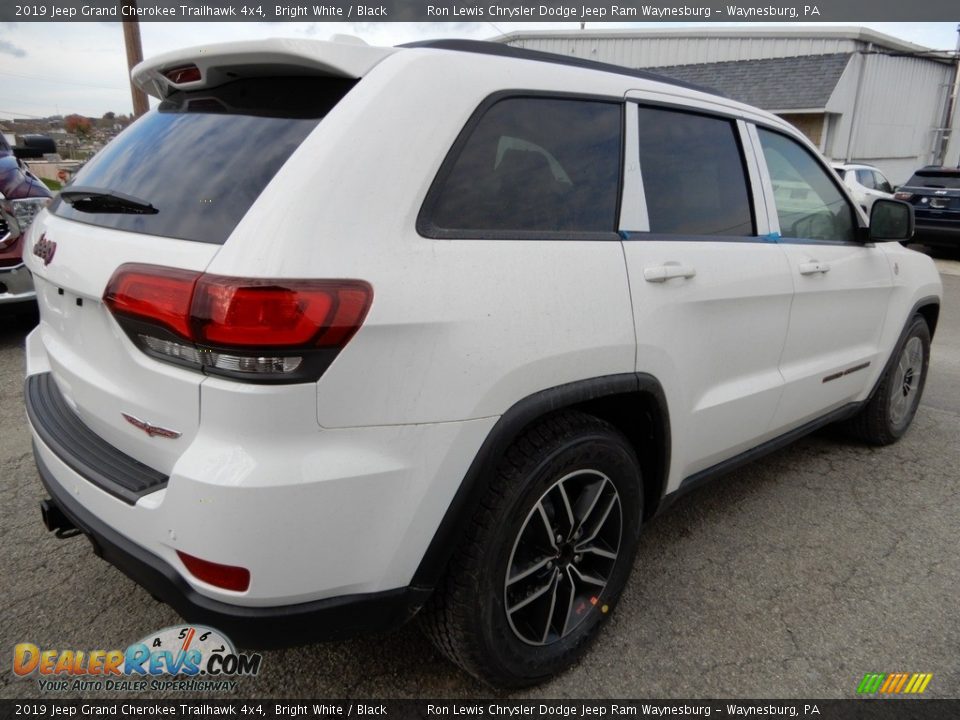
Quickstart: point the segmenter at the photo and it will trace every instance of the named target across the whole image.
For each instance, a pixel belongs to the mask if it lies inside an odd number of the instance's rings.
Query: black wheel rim
[[[920,382],[923,370],[924,351],[922,342],[919,337],[912,337],[905,345],[895,369],[890,395],[890,418],[893,425],[898,427],[904,424],[918,399]]]
[[[527,644],[541,646],[558,642],[572,633],[595,611],[603,611],[606,607],[603,595],[617,561],[622,535],[622,510],[617,489],[607,475],[595,470],[578,470],[559,479],[539,499],[528,514],[514,542],[504,580],[504,606],[508,622],[516,637]]]

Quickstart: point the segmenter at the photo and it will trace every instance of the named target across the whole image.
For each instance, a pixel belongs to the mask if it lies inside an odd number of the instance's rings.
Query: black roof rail
[[[553,53],[523,49],[495,42],[459,39],[441,39],[411,42],[396,46],[402,48],[422,48],[437,49],[527,60],[581,68],[623,75],[667,84],[701,92],[720,97],[727,97],[716,90],[674,79],[670,77],[651,72],[608,63],[561,55]]]

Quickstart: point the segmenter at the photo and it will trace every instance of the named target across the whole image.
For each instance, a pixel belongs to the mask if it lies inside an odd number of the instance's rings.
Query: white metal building
[[[894,183],[904,182],[916,167],[928,164],[960,165],[960,109],[952,114],[952,134],[947,128],[951,93],[957,90],[957,60],[949,53],[938,52],[867,29],[855,27],[789,28],[720,28],[677,29],[546,31],[509,33],[496,40],[518,47],[579,57],[636,68],[651,68],[660,73],[717,90],[727,96],[769,110],[796,124],[830,159],[871,163],[879,167]]]

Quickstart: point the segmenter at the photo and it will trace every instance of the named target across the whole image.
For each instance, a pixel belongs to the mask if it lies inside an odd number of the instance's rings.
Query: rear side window
[[[686,235],[743,236],[755,234],[746,173],[734,124],[730,120],[665,109],[640,106],[639,111],[640,164],[651,232]]]
[[[570,99],[518,97],[503,99],[492,105],[473,126],[468,137],[455,145],[428,196],[417,227],[423,235],[437,237],[493,237],[551,233],[606,232],[616,231],[621,161],[622,111],[621,103]]]
[[[856,170],[857,181],[864,187],[870,189],[875,189],[876,187],[874,180],[874,175],[872,171],[868,170]]]
[[[284,163],[333,106],[352,88],[356,81],[330,78],[262,78],[239,80],[216,88],[176,93],[149,112],[111,142],[76,175],[72,186],[119,192],[154,206],[156,214],[138,214],[80,211],[59,199],[54,209],[55,215],[90,224],[151,235],[222,244]]]

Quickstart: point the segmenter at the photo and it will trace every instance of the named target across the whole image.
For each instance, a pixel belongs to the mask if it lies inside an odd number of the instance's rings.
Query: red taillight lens
[[[153,356],[200,368],[214,373],[273,382],[316,379],[361,326],[370,307],[373,291],[368,283],[352,280],[269,280],[226,277],[148,265],[130,264],[118,268],[104,293],[104,301],[136,345]],[[150,327],[163,328],[167,333],[152,331]]]
[[[246,568],[221,564],[198,558],[178,550],[177,555],[192,575],[198,579],[211,585],[232,591],[243,592],[249,588],[250,582],[250,572]]]
[[[172,82],[176,84],[181,84],[199,81],[201,78],[201,73],[199,69],[196,65],[190,64],[191,65],[180,66],[164,71],[164,76]]]
[[[325,326],[336,301],[336,288],[316,288],[304,283],[262,284],[230,278],[204,278],[197,290],[192,309],[195,331],[198,342],[235,347],[274,347],[315,345],[314,339]]]
[[[147,265],[129,264],[121,267],[113,276],[104,295],[104,302],[115,315],[160,325],[186,339],[190,339],[189,313],[194,287],[201,274],[197,272]]]
[[[910,201],[913,197],[913,193],[908,192],[904,191],[899,191],[894,194],[894,198],[899,200]]]

